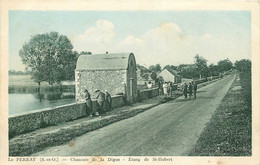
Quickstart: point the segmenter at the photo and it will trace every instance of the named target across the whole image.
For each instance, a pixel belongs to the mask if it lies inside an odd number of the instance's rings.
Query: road
[[[185,99],[181,97],[177,99],[155,107],[131,118],[120,121],[92,132],[87,133],[77,138],[65,145],[52,147],[34,154],[33,156],[116,156],[185,156],[195,144],[200,135],[216,109],[230,87],[235,78],[235,74],[233,74],[221,80],[199,89],[197,95],[197,99],[193,100]]]

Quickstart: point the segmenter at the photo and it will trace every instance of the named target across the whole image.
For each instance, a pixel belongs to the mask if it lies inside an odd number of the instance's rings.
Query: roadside
[[[247,104],[242,93],[242,89],[238,75],[224,98],[212,117],[212,118],[200,136],[194,148],[187,154],[190,156],[250,156],[252,153],[252,146],[251,142],[252,138],[251,121],[251,106]]]
[[[171,98],[167,97],[162,97],[162,96],[147,100],[146,100],[141,103],[137,103],[132,106],[126,106],[119,108],[117,108],[111,111],[99,118],[88,117],[76,120],[70,122],[62,123],[58,125],[45,128],[34,131],[33,132],[17,136],[9,140],[9,156],[27,156],[31,154],[42,150],[47,147],[63,144],[70,141],[74,138],[82,135],[86,133],[116,122],[136,115],[160,104],[174,99],[182,95],[182,92],[176,91]],[[216,80],[200,84],[198,87],[201,87],[212,83],[218,80]]]

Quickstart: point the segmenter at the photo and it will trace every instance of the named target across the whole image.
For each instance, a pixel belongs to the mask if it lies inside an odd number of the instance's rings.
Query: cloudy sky
[[[107,52],[111,53],[132,52],[135,54],[137,62],[147,67],[158,63],[163,66],[168,65],[177,65],[185,63],[194,63],[194,55],[198,54],[207,59],[209,64],[212,63],[216,64],[220,60],[228,58],[233,62],[244,58],[251,59],[251,21],[250,12],[246,11],[54,11],[45,12],[41,11],[9,11],[9,69],[24,70],[24,66],[22,63],[18,53],[24,43],[30,39],[30,37],[36,34],[56,31],[63,35],[67,35],[71,41],[76,51],[90,51],[94,54]]]

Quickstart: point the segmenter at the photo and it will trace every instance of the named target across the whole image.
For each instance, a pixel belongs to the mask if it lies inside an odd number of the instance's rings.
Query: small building
[[[168,81],[175,83],[181,83],[181,78],[178,72],[169,68],[165,68],[158,76],[158,77],[162,77],[165,82],[169,82]]]
[[[103,91],[107,90],[113,97],[113,95],[124,94],[126,99],[129,103],[135,102],[137,98],[137,83],[136,62],[135,57],[133,53],[120,53],[110,54],[98,54],[84,55],[80,55],[77,61],[77,65],[75,71],[75,80],[76,100],[84,100],[84,90],[87,89],[90,93],[93,96],[96,89]]]

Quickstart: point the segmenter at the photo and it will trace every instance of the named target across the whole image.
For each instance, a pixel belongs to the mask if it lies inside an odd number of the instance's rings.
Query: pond
[[[13,91],[11,93],[9,89],[9,100],[8,104],[9,108],[9,115],[14,115],[29,111],[58,106],[68,104],[75,102],[75,92],[74,87],[70,87],[72,88],[65,88],[62,90],[57,89],[53,90],[31,90],[25,89],[27,90],[21,90],[17,89]]]

